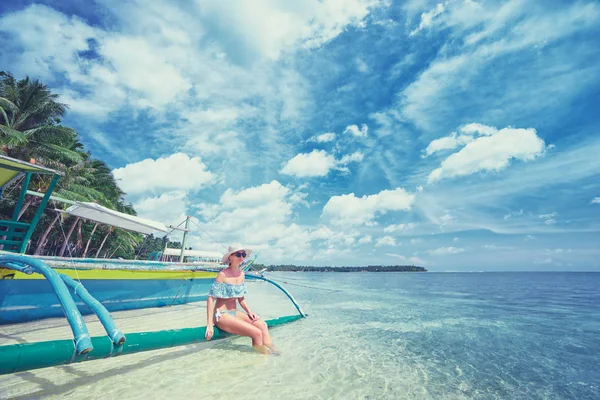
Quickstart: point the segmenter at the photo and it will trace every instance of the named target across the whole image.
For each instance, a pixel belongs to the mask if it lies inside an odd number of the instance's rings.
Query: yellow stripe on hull
[[[61,273],[77,280],[90,280],[94,279],[99,280],[157,280],[180,279],[213,279],[217,277],[217,272],[195,271],[160,271],[138,270],[110,270],[88,269],[54,269],[57,273]],[[9,269],[0,269],[0,279],[16,279],[23,280],[30,279],[46,279],[41,275],[36,273],[29,275]]]

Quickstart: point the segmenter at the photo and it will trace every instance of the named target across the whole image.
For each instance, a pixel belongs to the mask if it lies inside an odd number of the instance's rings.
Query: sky
[[[37,1],[15,0],[0,2],[0,69],[12,72],[18,79],[28,75],[49,85],[71,107],[64,123],[76,129],[87,150],[108,164],[140,216],[175,225],[192,216],[189,247],[221,252],[226,244],[238,241],[253,249],[263,264],[330,265],[420,265],[431,271],[600,271],[600,45],[600,3],[593,1],[495,1],[263,0],[213,1],[51,0]]]

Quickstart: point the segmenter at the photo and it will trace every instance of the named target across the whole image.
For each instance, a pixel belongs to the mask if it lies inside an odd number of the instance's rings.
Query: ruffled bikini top
[[[237,298],[244,297],[247,293],[247,288],[244,282],[238,285],[215,281],[212,285],[209,291],[209,296],[216,298]]]

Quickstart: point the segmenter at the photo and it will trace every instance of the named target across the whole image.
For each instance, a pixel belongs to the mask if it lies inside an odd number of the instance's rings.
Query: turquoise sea
[[[257,355],[250,350],[249,339],[238,338],[202,345],[195,345],[61,367],[49,368],[0,377],[0,398],[109,398],[132,399],[183,398],[240,399],[600,399],[600,273],[430,273],[269,273],[272,279],[283,282],[309,315],[307,319],[273,329],[272,334],[284,355],[278,357]],[[250,304],[266,318],[270,317],[265,310],[273,304],[257,295]],[[278,297],[287,315],[293,310],[282,297]],[[198,325],[206,321],[198,307]],[[249,289],[261,290],[260,283]]]

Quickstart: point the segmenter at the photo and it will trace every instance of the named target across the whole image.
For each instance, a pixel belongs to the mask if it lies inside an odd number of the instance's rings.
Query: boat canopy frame
[[[15,206],[11,220],[0,220],[0,249],[11,252],[21,253],[25,253],[29,242],[56,185],[60,177],[64,175],[62,172],[45,167],[6,156],[0,154],[0,198],[5,189],[23,177],[23,180],[17,202]],[[31,222],[27,223],[18,221],[20,215],[31,178],[33,174],[37,174],[52,175],[51,181]]]

